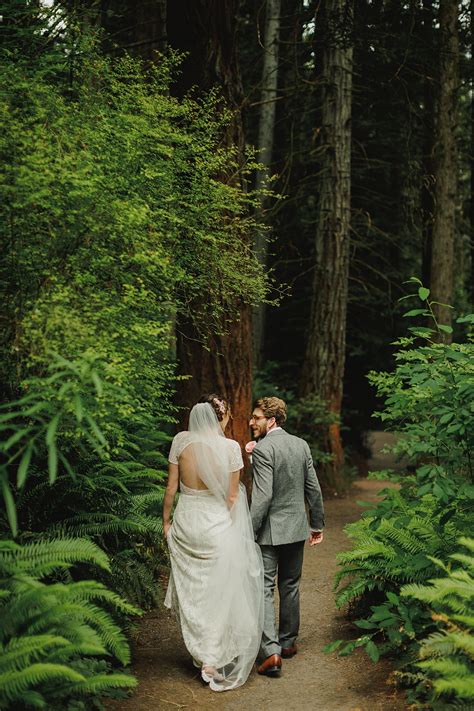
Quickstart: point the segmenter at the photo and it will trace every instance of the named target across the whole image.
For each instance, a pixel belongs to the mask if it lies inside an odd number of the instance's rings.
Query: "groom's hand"
[[[310,533],[309,542],[310,546],[314,546],[321,543],[323,540],[323,532],[311,531]]]

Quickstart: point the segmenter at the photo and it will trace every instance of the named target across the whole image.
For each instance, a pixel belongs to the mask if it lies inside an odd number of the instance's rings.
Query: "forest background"
[[[472,365],[473,239],[473,7],[468,2],[363,0],[243,0],[49,1],[12,0],[1,4],[2,66],[1,296],[0,387],[4,404],[0,419],[4,512],[1,566],[11,622],[1,633],[7,656],[4,702],[53,707],[134,683],[131,677],[111,670],[106,653],[127,665],[126,617],[154,604],[164,558],[159,518],[169,439],[203,391],[217,391],[230,398],[233,414],[230,435],[245,444],[253,396],[280,394],[289,404],[289,430],[309,440],[325,493],[343,494],[356,470],[366,474],[366,431],[375,427],[374,410],[384,408],[384,425],[406,433],[404,448],[416,473],[402,481],[401,498],[389,511],[427,495],[425,516],[452,527],[441,558],[446,561],[472,522]],[[385,559],[377,593],[398,595],[402,584],[429,580],[435,570],[430,562],[399,581]],[[342,598],[342,604],[373,591],[373,570],[350,562],[349,571],[364,578]],[[439,540],[419,533],[424,563],[440,553]],[[39,624],[28,602],[34,589],[44,622]],[[390,641],[415,655],[410,634]],[[361,642],[374,658],[372,634]],[[434,631],[423,614],[419,630]],[[388,518],[384,508],[370,520]]]

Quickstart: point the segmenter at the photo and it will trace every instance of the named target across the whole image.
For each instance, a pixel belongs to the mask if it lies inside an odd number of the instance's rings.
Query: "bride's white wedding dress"
[[[240,483],[238,499],[230,511],[227,502],[231,473],[240,470],[243,466],[240,448],[237,442],[225,438],[212,407],[206,403],[195,406],[191,414],[189,431],[180,433],[174,438],[168,460],[179,465],[180,454],[187,448],[193,457],[201,480],[207,489],[191,489],[180,482],[180,494],[167,539],[170,553],[171,575],[164,605],[176,609],[185,644],[196,666],[200,666],[203,679],[216,691],[230,690],[245,683],[259,650],[263,624],[263,569],[260,550],[255,541],[244,487]]]

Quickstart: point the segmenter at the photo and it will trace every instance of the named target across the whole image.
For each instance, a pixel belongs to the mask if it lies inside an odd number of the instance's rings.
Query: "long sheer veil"
[[[230,512],[230,525],[216,540],[216,558],[209,574],[204,617],[210,622],[204,634],[208,635],[209,645],[203,639],[203,648],[216,649],[212,642],[217,636],[226,643],[218,646],[226,650],[223,658],[209,658],[201,661],[217,670],[209,684],[216,691],[232,689],[245,683],[259,650],[263,626],[263,567],[260,549],[255,542],[245,489],[240,483],[238,497]],[[224,435],[212,406],[208,403],[201,403],[194,406],[190,414],[189,430],[192,441],[192,448],[199,477],[214,496],[227,506],[231,478],[229,444]]]

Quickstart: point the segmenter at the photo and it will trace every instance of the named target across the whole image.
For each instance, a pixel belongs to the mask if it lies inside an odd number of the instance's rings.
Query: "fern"
[[[431,683],[435,696],[474,701],[474,578],[471,574],[474,568],[474,539],[461,538],[459,542],[470,551],[471,555],[460,553],[453,554],[449,558],[464,567],[453,569],[437,561],[438,567],[444,571],[445,577],[430,579],[429,585],[406,585],[401,592],[402,596],[420,600],[428,604],[433,612],[433,619],[437,622],[439,629],[425,638],[420,646],[418,667],[424,672]]]
[[[69,570],[75,563],[94,562],[104,569],[109,569],[107,558],[97,546],[89,541],[67,539],[38,543],[23,546],[7,541],[0,542],[0,567],[1,585],[8,594],[0,600],[0,635],[2,655],[0,661],[0,707],[15,708],[23,698],[31,705],[40,708],[47,708],[48,702],[77,695],[86,695],[117,687],[132,687],[135,683],[134,679],[122,674],[95,674],[93,665],[85,675],[78,670],[79,661],[112,654],[123,664],[128,664],[130,657],[128,642],[109,610],[125,615],[139,614],[138,610],[96,580],[61,583],[42,581],[58,570]]]

